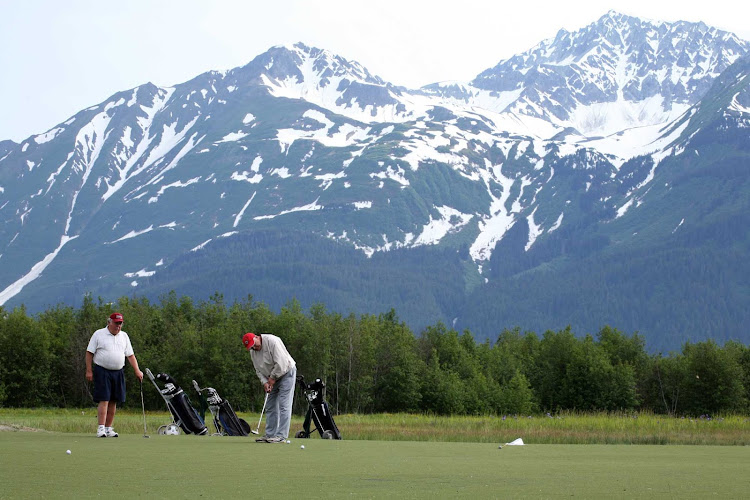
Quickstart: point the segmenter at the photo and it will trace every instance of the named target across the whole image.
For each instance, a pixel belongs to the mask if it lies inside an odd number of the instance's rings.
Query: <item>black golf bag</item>
[[[250,426],[245,420],[238,417],[228,401],[220,397],[217,391],[213,388],[209,387],[201,389],[197,382],[193,380],[193,385],[201,398],[201,408],[202,410],[207,406],[213,417],[213,421],[216,431],[214,435],[241,436],[248,436],[250,433]]]
[[[208,429],[196,411],[192,406],[188,397],[177,383],[167,373],[158,373],[155,378],[150,370],[146,367],[146,374],[152,382],[163,398],[173,418],[173,423],[161,426],[158,431],[159,434],[179,434],[178,428],[187,434],[204,435],[208,433]],[[164,388],[160,388],[156,381],[157,380],[164,384]]]
[[[324,392],[325,386],[324,382],[319,378],[309,384],[305,383],[303,375],[297,375],[297,381],[305,397],[309,404],[303,425],[303,430],[299,431],[295,434],[295,438],[309,438],[311,433],[311,422],[315,424],[315,428],[323,439],[334,439],[341,440],[342,437],[338,429],[330,412],[329,405],[325,400],[325,396]]]

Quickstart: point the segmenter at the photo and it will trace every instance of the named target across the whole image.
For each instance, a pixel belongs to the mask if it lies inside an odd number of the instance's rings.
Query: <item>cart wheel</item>
[[[322,435],[322,439],[334,439],[334,437],[332,431],[326,430],[328,431],[324,431]]]
[[[307,438],[309,437],[305,431],[301,430],[302,431],[298,431],[295,435],[295,438]]]
[[[164,435],[166,432],[167,425],[163,425],[159,427],[157,431],[157,434],[162,435]]]
[[[164,434],[171,435],[178,435],[182,434],[182,431],[180,427],[176,424],[170,424],[164,427],[166,427]]]

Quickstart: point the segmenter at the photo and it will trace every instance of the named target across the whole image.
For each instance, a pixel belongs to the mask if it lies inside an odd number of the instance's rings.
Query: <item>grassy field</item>
[[[419,441],[448,442],[504,443],[520,437],[530,444],[650,444],[723,445],[750,446],[750,417],[737,415],[708,419],[675,418],[649,414],[577,414],[571,413],[554,416],[496,417],[438,417],[406,414],[340,415],[335,418],[345,440]],[[96,415],[95,409],[64,410],[56,409],[0,409],[0,425],[18,428],[24,427],[64,433],[90,433],[95,431]],[[141,411],[126,410],[117,413],[115,429],[124,434],[143,434],[143,415]],[[166,412],[147,412],[147,430],[154,434],[158,427],[171,421]],[[259,414],[240,414],[254,428],[258,425]],[[302,428],[302,418],[294,417],[291,434]]]
[[[91,433],[27,432],[0,432],[0,498],[91,498],[95,497],[198,498],[565,498],[746,498],[750,487],[750,448],[733,446],[534,445],[499,447],[495,444],[415,441],[330,441],[318,439],[292,440],[292,444],[259,444],[248,438],[173,436],[126,434],[116,439],[96,439]]]
[[[651,415],[587,415],[535,416],[531,418],[435,417],[412,415],[341,415],[335,418],[345,440],[291,439],[291,444],[258,444],[251,437],[157,436],[156,427],[171,421],[165,411],[147,413],[148,439],[143,437],[143,413],[123,410],[116,418],[119,439],[94,438],[95,410],[0,410],[0,499],[39,498],[145,497],[150,498],[502,498],[746,498],[750,487],[750,418],[737,416],[712,419],[673,419]],[[519,437],[526,443],[523,447],[503,444]],[[258,415],[239,415],[256,427]],[[301,418],[293,421],[292,430],[301,429]]]

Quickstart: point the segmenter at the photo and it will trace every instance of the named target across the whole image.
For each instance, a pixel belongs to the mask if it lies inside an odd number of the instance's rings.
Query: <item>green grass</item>
[[[125,434],[116,439],[97,439],[92,433],[30,432],[0,432],[0,498],[133,498],[434,498],[707,498],[744,498],[750,490],[750,448],[737,446],[530,445],[498,448],[497,444],[444,442],[293,439],[291,444],[259,444],[248,438],[176,436]]]
[[[336,416],[336,422],[346,440],[416,441],[449,442],[505,443],[520,437],[530,444],[640,444],[725,445],[750,446],[750,417],[731,415],[711,419],[677,418],[651,414],[600,413],[594,414],[566,413],[552,417],[535,415],[531,417],[475,417],[463,416],[449,417],[403,414],[343,415]],[[24,427],[64,433],[90,433],[94,431],[96,422],[95,408],[83,409],[0,409],[0,424],[17,428]],[[143,434],[143,414],[137,410],[118,411],[114,427],[123,434]],[[148,433],[156,433],[157,427],[172,421],[166,412],[146,412]],[[239,413],[254,429],[260,415]],[[302,428],[302,418],[298,416],[293,419],[292,428],[293,432]]]
[[[90,498],[94,497],[207,498],[524,498],[632,498],[636,497],[673,498],[744,498],[750,490],[750,419],[738,415],[709,420],[672,418],[648,414],[565,414],[554,417],[440,417],[406,414],[340,415],[335,418],[345,440],[293,439],[291,444],[258,444],[251,438],[157,435],[156,428],[171,421],[166,412],[147,412],[148,439],[143,438],[143,413],[131,410],[119,411],[116,419],[117,439],[94,438],[96,411],[92,409],[0,409],[0,486],[0,498]],[[526,446],[501,446],[520,436]],[[259,415],[239,414],[255,427]],[[292,431],[302,428],[301,418],[294,417]]]

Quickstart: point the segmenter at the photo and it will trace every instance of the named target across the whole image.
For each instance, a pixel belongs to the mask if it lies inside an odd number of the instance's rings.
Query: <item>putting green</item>
[[[90,434],[34,432],[0,432],[0,498],[63,498],[120,497],[177,498],[341,498],[345,497],[388,498],[516,498],[520,497],[553,498],[559,497],[600,498],[666,497],[675,498],[744,498],[750,490],[750,447],[594,445],[546,445],[504,446],[500,450],[497,444],[369,441],[325,441],[318,438],[292,440],[292,444],[260,444],[249,438],[196,436],[122,435],[118,438],[99,439]]]

